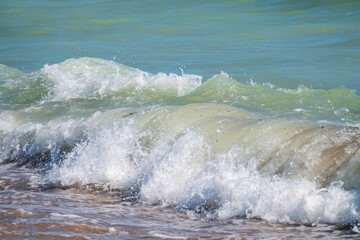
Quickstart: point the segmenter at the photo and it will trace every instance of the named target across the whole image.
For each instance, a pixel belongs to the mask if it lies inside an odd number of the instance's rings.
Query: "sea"
[[[360,239],[360,1],[356,0],[186,0],[180,1],[150,0],[90,0],[86,1],[0,0],[0,239]]]

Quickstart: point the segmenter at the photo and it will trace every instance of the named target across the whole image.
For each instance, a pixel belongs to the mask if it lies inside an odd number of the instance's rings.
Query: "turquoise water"
[[[318,1],[180,1],[176,2],[160,1],[73,1],[2,1],[0,6],[0,63],[28,72],[38,70],[45,64],[59,63],[69,58],[76,58],[85,56],[106,59],[116,58],[118,62],[150,72],[180,73],[179,68],[183,68],[186,73],[198,74],[207,79],[214,75],[223,71],[239,81],[247,81],[251,77],[258,83],[270,82],[278,87],[289,88],[296,88],[300,85],[315,88],[329,89],[342,86],[360,91],[359,67],[360,55],[360,7],[358,1]]]
[[[201,238],[226,239],[232,237],[286,239],[321,238],[330,239],[358,238],[360,223],[360,48],[360,1],[265,1],[0,1],[0,217],[0,237],[35,238],[66,238],[77,237],[134,239],[139,238]]]

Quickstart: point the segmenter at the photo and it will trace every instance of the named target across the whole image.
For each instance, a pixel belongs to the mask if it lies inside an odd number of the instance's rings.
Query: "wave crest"
[[[182,96],[188,93],[197,87],[201,85],[201,76],[185,74],[181,76],[174,74],[169,74],[159,73],[155,75],[111,61],[85,57],[77,59],[69,59],[59,64],[49,65],[45,65],[41,72],[54,84],[49,93],[49,97],[53,100],[65,100],[77,98],[89,98],[98,96],[102,97],[113,94],[125,89],[129,92],[139,94],[144,90],[148,90],[154,93],[157,91],[164,92],[168,92],[174,96]]]

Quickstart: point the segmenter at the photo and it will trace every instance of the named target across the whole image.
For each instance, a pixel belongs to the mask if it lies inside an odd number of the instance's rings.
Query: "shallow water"
[[[183,1],[176,3],[164,1],[88,1],[86,6],[79,2],[10,1],[0,3],[0,215],[0,236],[4,238],[111,238],[132,239],[136,238],[289,239],[319,238],[344,239],[359,238],[360,107],[360,67],[360,4],[356,1]]]
[[[350,230],[348,226],[319,224],[308,226],[296,224],[283,224],[255,219],[236,219],[217,221],[205,220],[198,214],[185,211],[181,211],[165,206],[151,206],[122,200],[120,191],[108,192],[90,190],[86,187],[56,188],[52,187],[34,188],[29,185],[30,179],[34,172],[28,169],[9,166],[1,166],[1,212],[0,233],[3,238],[21,238],[34,239],[38,238],[55,239],[66,239],[111,238],[132,239],[136,238],[157,239],[192,239],[196,238],[207,239],[257,239],[261,238],[284,239],[322,238],[343,239],[358,239],[357,234]]]

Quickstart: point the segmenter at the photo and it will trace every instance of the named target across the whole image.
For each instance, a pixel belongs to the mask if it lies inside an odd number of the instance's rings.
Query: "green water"
[[[187,73],[198,74],[207,79],[223,71],[239,81],[246,82],[251,78],[259,84],[269,82],[280,88],[296,88],[300,85],[315,88],[329,89],[343,86],[360,91],[359,65],[360,59],[360,5],[358,1],[225,1],[96,1],[0,1],[0,63],[28,72],[38,70],[45,64],[59,63],[69,58],[86,56],[107,59],[115,58],[118,62],[150,72],[180,73],[180,66]]]
[[[82,1],[0,0],[0,216],[0,238],[54,238],[79,237],[135,239],[140,238],[184,238],[217,239],[231,237],[291,239],[317,238],[332,239],[357,239],[360,227],[359,175],[360,171],[360,1],[318,1],[275,0],[265,1],[124,1],[98,0]]]

